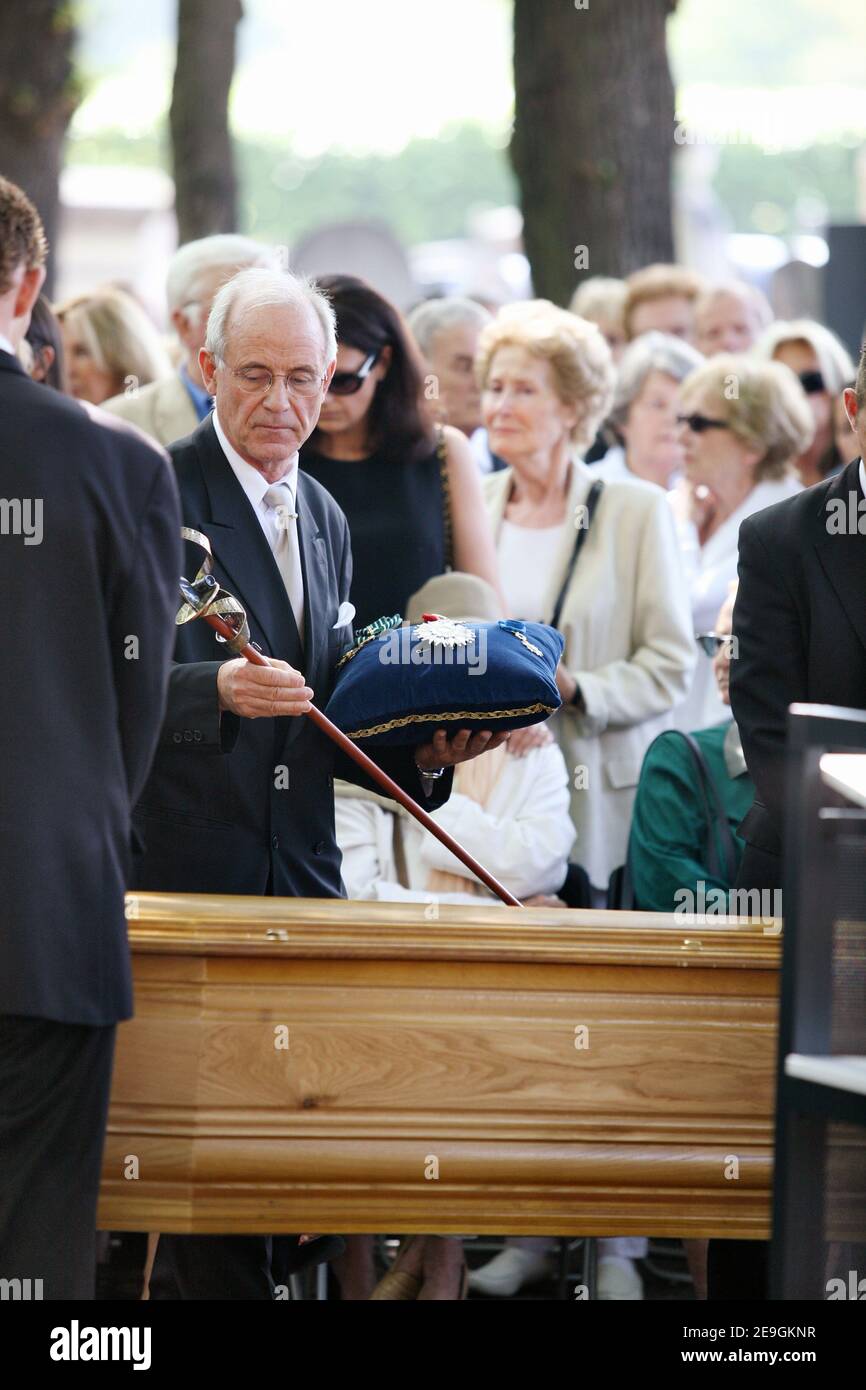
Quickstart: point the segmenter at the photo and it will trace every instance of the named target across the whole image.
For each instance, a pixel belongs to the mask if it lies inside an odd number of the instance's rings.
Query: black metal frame
[[[791,1053],[831,1055],[833,894],[828,893],[818,857],[822,846],[831,853],[840,836],[863,838],[866,873],[866,812],[827,808],[828,794],[818,767],[823,753],[850,750],[866,752],[866,711],[800,703],[789,710],[783,898],[784,925],[777,1067],[773,1233],[770,1264],[770,1295],[774,1300],[824,1299],[824,1249],[823,1204],[827,1124],[837,1121],[866,1124],[866,1098],[785,1075],[785,1058]]]

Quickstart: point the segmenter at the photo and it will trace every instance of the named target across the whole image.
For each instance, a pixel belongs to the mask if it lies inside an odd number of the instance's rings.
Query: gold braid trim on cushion
[[[477,721],[489,719],[494,720],[532,714],[544,711],[550,714],[554,713],[557,707],[548,706],[540,701],[527,707],[489,711],[466,711],[437,714],[413,714],[401,717],[373,727],[348,733],[348,737],[355,740],[369,737],[416,723],[441,723],[449,721],[472,720]]]

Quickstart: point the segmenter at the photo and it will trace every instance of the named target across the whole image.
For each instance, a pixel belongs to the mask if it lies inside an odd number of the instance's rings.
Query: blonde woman
[[[793,462],[803,486],[808,487],[839,471],[850,459],[839,456],[834,435],[834,404],[854,379],[856,368],[846,348],[831,330],[813,319],[775,322],[760,338],[753,349],[756,358],[784,363],[798,378],[807,396],[814,422],[814,434],[808,446]]]
[[[810,447],[815,425],[804,390],[787,366],[745,355],[718,355],[688,377],[681,390],[680,421],[685,454],[683,487],[671,495],[690,584],[693,629],[696,636],[711,632],[716,615],[737,573],[739,527],[746,517],[801,490],[793,465]],[[711,658],[700,650],[688,698],[676,713],[677,726],[687,732],[710,727],[726,716],[715,685]],[[690,505],[693,495],[700,495],[699,514]]]
[[[663,490],[641,481],[604,483],[589,517],[594,475],[580,457],[610,408],[615,374],[609,349],[598,327],[543,300],[506,307],[481,335],[476,365],[482,390],[482,411],[493,451],[510,466],[485,480],[485,492],[496,539],[500,581],[511,617],[552,622],[565,636],[565,651],[557,678],[564,705],[550,723],[567,762],[571,784],[571,815],[578,837],[575,856],[589,874],[596,900],[602,903],[610,872],[624,861],[633,800],[644,752],[656,734],[668,724],[670,711],[685,695],[695,658],[688,602],[671,514]]]
[[[106,287],[68,300],[56,310],[62,329],[69,388],[75,398],[98,405],[115,396],[141,387],[172,372],[172,365],[158,333],[145,311],[130,295],[115,287]]]

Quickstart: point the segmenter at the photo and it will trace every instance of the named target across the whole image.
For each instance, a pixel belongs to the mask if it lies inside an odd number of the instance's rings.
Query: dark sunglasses
[[[677,424],[688,426],[693,433],[699,434],[711,429],[730,429],[728,422],[708,417],[698,413],[687,415],[677,415]]]
[[[799,379],[804,391],[808,394],[815,394],[823,392],[826,390],[825,382],[821,371],[805,371],[798,374]]]
[[[335,372],[328,387],[328,394],[339,396],[348,396],[358,392],[375,364],[379,355],[378,353],[371,353],[356,372]]]
[[[730,641],[730,634],[720,634],[713,632],[708,632],[696,635],[696,640],[703,651],[709,658],[714,658],[718,651],[725,643]]]

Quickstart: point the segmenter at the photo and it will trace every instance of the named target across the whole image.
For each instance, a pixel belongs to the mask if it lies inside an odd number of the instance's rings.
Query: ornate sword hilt
[[[225,638],[216,633],[216,640],[223,642],[234,655],[241,655],[250,642],[250,633],[246,612],[238,600],[226,590],[222,589],[212,573],[213,559],[210,542],[204,534],[192,528],[181,527],[182,540],[193,542],[204,551],[204,559],[192,582],[181,576],[180,589],[183,601],[175,620],[178,626],[198,618],[216,614],[234,630],[233,638]]]

